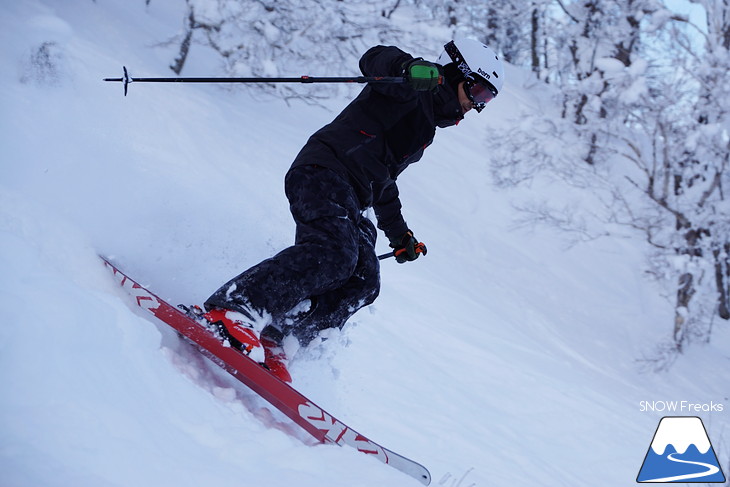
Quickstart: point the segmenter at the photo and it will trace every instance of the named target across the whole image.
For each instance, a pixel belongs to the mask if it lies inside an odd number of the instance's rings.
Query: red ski
[[[166,302],[134,281],[122,272],[106,258],[101,258],[112,272],[117,281],[136,301],[137,305],[148,311],[157,318],[177,331],[197,346],[201,352],[280,411],[322,443],[331,443],[350,446],[363,453],[374,456],[381,461],[416,479],[425,485],[429,485],[431,480],[429,471],[421,465],[381,446],[350,428],[332,416],[287,384],[281,381],[257,363],[233,348],[226,346],[206,328],[175,307]]]

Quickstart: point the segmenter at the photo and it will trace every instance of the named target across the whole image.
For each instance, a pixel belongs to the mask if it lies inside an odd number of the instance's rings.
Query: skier
[[[471,108],[481,113],[487,103],[497,95],[503,84],[503,65],[492,49],[475,40],[461,39],[448,42],[436,63],[416,58],[394,46],[377,46],[370,49],[360,59],[359,66],[364,76],[404,76],[406,84],[370,84],[330,123],[312,135],[296,157],[285,178],[285,191],[296,226],[295,244],[245,271],[218,289],[205,303],[205,316],[231,344],[261,363],[283,381],[292,382],[281,342],[291,333],[305,346],[322,330],[342,326],[357,310],[373,302],[380,291],[379,263],[375,250],[376,228],[363,211],[373,207],[378,226],[389,240],[398,263],[411,262],[427,252],[403,219],[396,179],[407,166],[419,160],[427,146],[432,143],[436,128],[456,125]]]

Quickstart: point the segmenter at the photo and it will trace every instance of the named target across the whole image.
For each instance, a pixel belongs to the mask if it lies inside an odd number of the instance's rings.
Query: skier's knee
[[[321,263],[321,270],[330,276],[331,280],[338,285],[343,285],[349,280],[355,271],[358,258],[357,253],[346,247],[337,247],[329,252]]]

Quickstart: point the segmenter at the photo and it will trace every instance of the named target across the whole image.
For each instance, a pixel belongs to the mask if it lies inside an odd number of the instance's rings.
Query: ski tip
[[[419,464],[418,467],[420,467],[418,472],[414,472],[409,474],[424,485],[429,486],[431,482],[431,474],[426,468]]]

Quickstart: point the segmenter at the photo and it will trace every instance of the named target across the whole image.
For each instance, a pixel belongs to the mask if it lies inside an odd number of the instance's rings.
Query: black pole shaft
[[[272,77],[268,78],[256,77],[167,77],[145,78],[135,78],[130,76],[126,67],[123,67],[124,75],[120,78],[104,78],[104,81],[113,82],[122,82],[124,87],[124,93],[126,97],[129,83],[136,82],[175,83],[403,83],[407,81],[405,77],[387,77],[383,76],[371,77],[364,76],[348,77],[312,77],[308,76],[294,77]]]
[[[162,78],[129,78],[128,82],[187,83],[402,83],[406,80],[402,77],[367,77],[363,76],[355,77],[318,77],[303,76],[299,77],[263,78],[235,78],[213,77],[184,77]],[[104,81],[117,82],[124,82],[125,78],[105,78]]]

